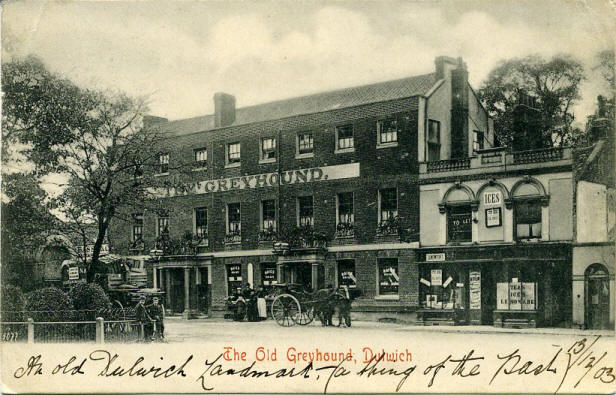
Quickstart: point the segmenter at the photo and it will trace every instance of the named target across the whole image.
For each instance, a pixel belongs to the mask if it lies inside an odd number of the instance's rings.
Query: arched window
[[[478,203],[472,190],[466,186],[456,182],[445,194],[439,206],[440,212],[447,215],[447,243],[472,242],[472,226],[473,218],[472,211],[476,211],[478,207]]]
[[[512,189],[512,196],[514,212],[514,236],[517,241],[531,241],[541,239],[543,230],[542,227],[542,207],[547,205],[549,200],[544,188],[540,182],[533,178],[527,176],[515,184]]]

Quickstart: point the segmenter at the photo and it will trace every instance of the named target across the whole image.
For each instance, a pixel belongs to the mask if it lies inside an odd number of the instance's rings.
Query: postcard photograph
[[[616,225],[616,4],[613,0],[485,1],[108,1],[14,0],[1,3],[1,143],[0,379],[2,393],[398,393],[612,393],[616,392],[615,287]]]

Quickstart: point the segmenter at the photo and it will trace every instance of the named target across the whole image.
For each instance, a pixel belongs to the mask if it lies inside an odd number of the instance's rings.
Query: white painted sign
[[[536,283],[522,283],[522,310],[535,310],[536,299],[535,296]]]
[[[469,273],[469,281],[470,299],[469,308],[472,310],[481,310],[481,273],[478,271],[473,271]]]
[[[451,276],[449,276],[443,284],[444,289],[445,288],[448,287],[448,286],[451,282],[453,280]]]
[[[423,278],[421,278],[420,281],[420,283],[425,284],[423,285],[429,286],[431,285],[430,281],[427,280]]]
[[[441,286],[442,284],[442,270],[440,269],[432,269],[431,272],[431,284],[434,286]]]
[[[250,175],[201,181],[196,183],[186,192],[181,192],[177,191],[173,188],[166,189],[162,188],[154,189],[149,191],[161,197],[176,196],[190,194],[202,194],[260,188],[265,187],[275,187],[281,185],[289,185],[359,177],[360,173],[360,163],[351,163],[348,164],[292,170],[286,171],[280,173],[276,172]]]
[[[426,256],[426,261],[431,262],[440,262],[445,261],[446,258],[445,253],[427,253]]]
[[[71,280],[78,280],[79,278],[79,268],[77,267],[70,267],[68,270],[68,279]]]
[[[502,203],[502,196],[500,191],[490,191],[488,192],[484,192],[483,197],[483,202],[484,206],[500,206]]]
[[[509,308],[509,283],[497,283],[497,310],[508,310]]]

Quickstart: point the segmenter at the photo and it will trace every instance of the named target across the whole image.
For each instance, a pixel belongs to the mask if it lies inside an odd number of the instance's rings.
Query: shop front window
[[[228,296],[232,295],[236,292],[240,291],[242,286],[241,264],[228,264],[227,267],[227,286]]]
[[[430,265],[422,268],[420,272],[420,305],[422,309],[441,310],[466,309],[465,290],[467,286],[463,274],[458,268],[441,265]]]
[[[355,269],[355,261],[352,259],[347,259],[343,260],[338,260],[338,286],[346,286],[350,289],[355,289],[357,286],[357,281]]]
[[[447,220],[447,234],[448,242],[468,242],[472,241],[472,213],[470,204],[458,205],[448,207]]]
[[[506,311],[513,311],[528,310],[533,311],[537,309],[537,298],[538,294],[537,279],[537,273],[534,267],[522,264],[510,264],[508,268],[501,272],[499,280],[497,283],[497,310]]]
[[[378,290],[380,296],[398,296],[399,285],[398,264],[397,258],[380,258],[378,261]]]
[[[516,240],[524,240],[541,239],[542,227],[541,204],[539,200],[527,200],[525,201],[520,201],[516,202],[515,206]]]

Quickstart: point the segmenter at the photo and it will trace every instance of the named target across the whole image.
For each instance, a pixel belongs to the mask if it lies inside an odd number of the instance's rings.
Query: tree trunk
[[[102,246],[105,239],[107,228],[108,230],[108,219],[104,215],[99,215],[98,220],[98,232],[96,240],[93,247],[93,250],[88,272],[88,282],[94,281],[95,273],[102,273],[102,268],[99,261],[99,258]]]

